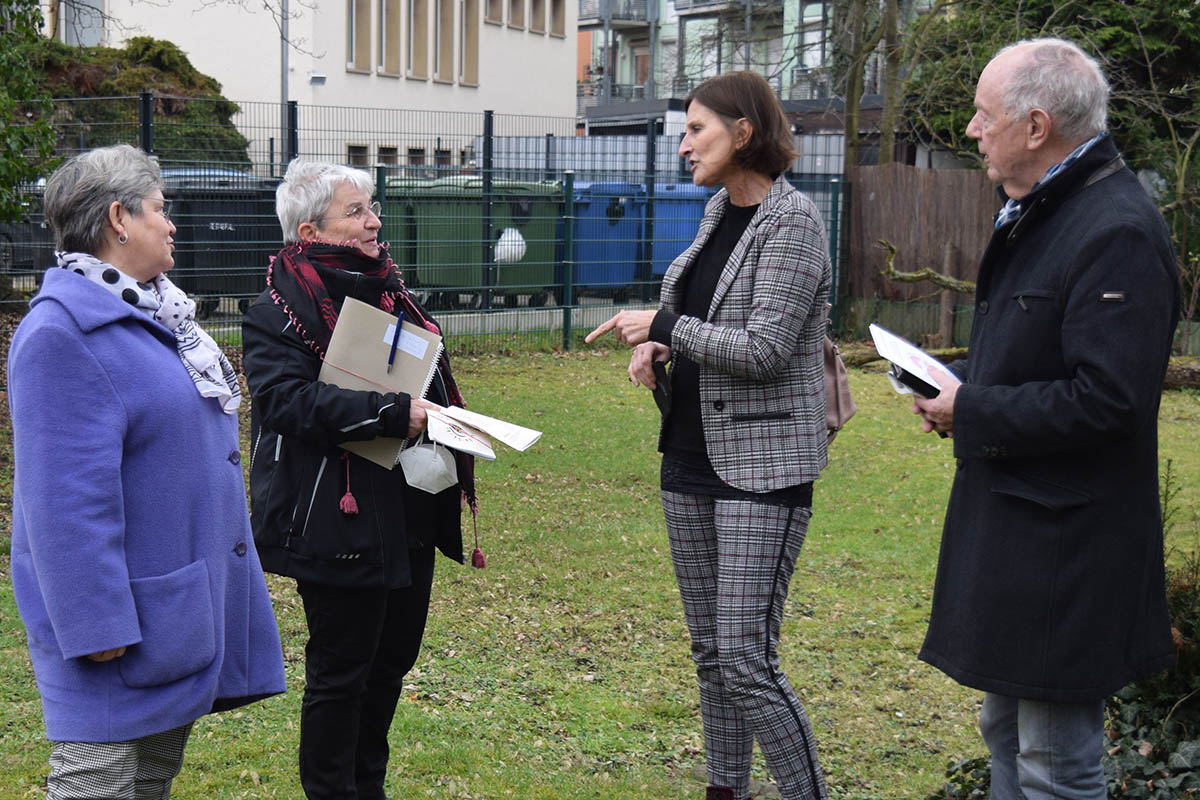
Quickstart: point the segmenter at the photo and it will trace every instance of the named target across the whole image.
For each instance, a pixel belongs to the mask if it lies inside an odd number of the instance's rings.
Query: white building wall
[[[346,71],[346,4],[337,0],[294,1],[288,5],[297,18],[289,21],[289,37],[297,45],[289,53],[289,99],[305,104],[475,112],[490,109],[502,114],[573,116],[575,112],[575,66],[577,0],[565,0],[565,35],[559,36],[482,22],[484,2],[479,2],[479,77],[478,86]],[[155,5],[138,0],[106,0],[105,45],[119,48],[132,36],[146,35],[175,42],[198,70],[220,81],[224,96],[235,101],[280,101],[280,36],[276,18],[256,2],[177,0]],[[372,65],[374,60],[376,3],[372,3]],[[324,86],[309,83],[314,73],[326,76]]]

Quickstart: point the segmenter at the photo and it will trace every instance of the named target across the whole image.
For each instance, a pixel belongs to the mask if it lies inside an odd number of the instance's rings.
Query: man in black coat
[[[1157,419],[1162,383],[1179,315],[1178,279],[1169,232],[1160,214],[1105,132],[1108,86],[1097,63],[1068,41],[1044,39],[1022,42],[1000,51],[980,75],[968,135],[977,140],[989,174],[1007,200],[980,266],[968,360],[955,363],[938,397],[914,401],[925,430],[952,435],[957,469],[946,515],[929,629],[919,657],[965,685],[986,691],[979,724],[992,756],[992,799],[1106,798],[1102,763],[1104,698],[1131,680],[1173,665],[1174,652],[1166,603],[1158,487]]]

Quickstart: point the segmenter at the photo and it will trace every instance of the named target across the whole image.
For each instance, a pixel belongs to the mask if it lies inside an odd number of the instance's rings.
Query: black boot
[[[708,786],[706,789],[706,800],[735,800],[733,790],[727,787]]]

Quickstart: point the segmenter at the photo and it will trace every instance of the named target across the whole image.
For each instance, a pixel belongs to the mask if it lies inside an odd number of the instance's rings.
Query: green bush
[[[220,95],[221,85],[214,79],[197,71],[174,43],[146,37],[134,37],[121,49],[98,47],[72,47],[44,38],[28,49],[27,57],[36,65],[48,95],[73,101],[55,103],[52,121],[61,134],[60,149],[104,146],[121,142],[136,143],[139,111],[135,96],[143,92],[154,93],[155,152],[165,164],[218,164],[232,168],[249,169],[248,141],[236,128],[231,119],[240,106]],[[81,101],[77,98],[131,98],[124,102],[109,100]]]

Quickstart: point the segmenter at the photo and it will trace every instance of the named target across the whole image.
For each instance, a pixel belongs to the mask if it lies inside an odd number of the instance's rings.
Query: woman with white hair
[[[53,743],[47,798],[168,798],[193,722],[202,715],[240,706],[285,690],[280,641],[263,576],[250,536],[238,436],[239,387],[232,368],[213,340],[194,323],[195,304],[165,276],[173,265],[173,228],[157,163],[127,144],[84,152],[67,161],[46,182],[45,209],[60,251],[13,340],[7,365],[14,452],[12,579],[43,704],[47,736]]]
[[[440,334],[438,326],[407,292],[380,234],[379,204],[371,200],[375,187],[368,173],[334,164],[294,161],[277,191],[277,211],[286,244],[270,265],[266,289],[248,309],[243,324],[244,368],[253,400],[251,469],[252,525],[264,569],[295,578],[307,618],[306,681],[301,716],[299,763],[301,785],[310,800],[382,800],[388,753],[387,735],[406,674],[417,658],[428,612],[436,548],[455,561],[463,561],[459,513],[464,500],[474,504],[473,465],[470,457],[455,451],[457,484],[435,494],[409,487],[401,469],[388,470],[338,447],[342,443],[379,437],[415,438],[425,429],[427,401],[404,394],[343,389],[317,380],[342,303],[348,296],[390,312],[402,311],[406,320]],[[440,405],[463,404],[444,354],[429,390],[429,398]],[[483,566],[478,548],[472,563]]]

